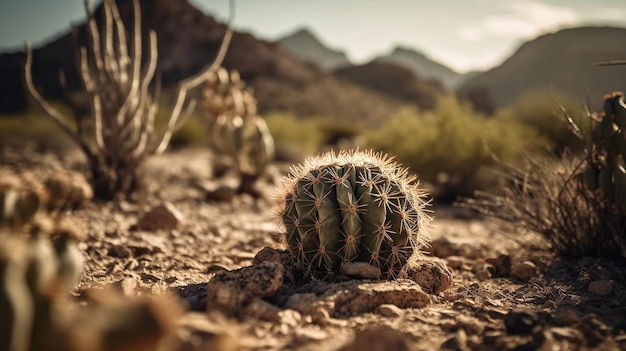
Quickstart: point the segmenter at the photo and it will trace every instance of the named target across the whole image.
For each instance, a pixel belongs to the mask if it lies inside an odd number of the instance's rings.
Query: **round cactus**
[[[309,276],[339,273],[342,262],[366,262],[378,268],[387,279],[394,279],[412,255],[416,255],[427,244],[428,236],[425,227],[431,219],[426,212],[425,192],[419,188],[415,177],[408,175],[407,169],[400,167],[389,158],[372,152],[342,151],[337,155],[332,152],[308,159],[302,164],[292,168],[286,180],[279,214],[286,231],[286,242],[296,269]]]

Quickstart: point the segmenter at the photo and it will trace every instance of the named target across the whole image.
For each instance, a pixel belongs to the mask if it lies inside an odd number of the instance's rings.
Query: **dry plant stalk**
[[[504,164],[505,169],[501,174],[505,182],[501,188],[492,192],[477,192],[474,197],[461,199],[458,204],[475,210],[483,214],[512,224],[519,230],[531,231],[543,237],[550,246],[551,250],[566,257],[618,257],[625,254],[624,249],[623,234],[626,229],[626,217],[619,215],[618,209],[599,192],[590,190],[583,182],[582,173],[586,166],[587,158],[566,154],[562,157],[541,162],[529,159],[526,169]]]
[[[111,199],[118,195],[131,193],[137,190],[139,185],[137,170],[146,157],[164,152],[168,145],[174,132],[183,125],[186,118],[195,106],[195,100],[187,98],[188,91],[201,85],[222,63],[232,36],[233,4],[231,0],[231,17],[219,50],[213,62],[196,75],[179,82],[177,96],[165,129],[157,134],[155,130],[155,117],[158,107],[159,87],[151,88],[151,83],[154,77],[158,58],[156,33],[150,30],[147,57],[142,52],[141,16],[139,0],[133,0],[133,27],[129,37],[114,0],[103,0],[103,29],[98,28],[88,0],[84,0],[87,17],[88,44],[79,49],[77,66],[82,80],[84,91],[89,98],[90,109],[89,120],[90,133],[81,133],[80,126],[73,128],[60,113],[49,104],[35,88],[32,78],[32,50],[29,43],[25,42],[26,58],[24,74],[27,90],[38,106],[85,154],[90,168],[90,178],[96,198]],[[142,68],[142,60],[147,63]]]

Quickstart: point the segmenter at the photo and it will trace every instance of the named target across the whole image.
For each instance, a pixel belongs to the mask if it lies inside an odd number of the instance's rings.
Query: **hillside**
[[[417,76],[409,69],[395,64],[382,62],[371,62],[366,64],[345,67],[335,70],[333,74],[342,79],[348,81],[385,95],[410,103],[415,103],[420,107],[426,109],[430,109],[434,107],[436,102],[439,97],[445,94],[445,89],[437,81],[426,81]]]
[[[626,29],[606,27],[580,27],[582,28],[565,29],[557,32],[544,35],[522,45],[512,56],[499,66],[476,76],[468,81],[459,88],[458,93],[461,97],[480,96],[483,100],[487,98],[497,107],[505,106],[512,103],[518,98],[528,92],[551,88],[586,102],[588,97],[593,109],[599,108],[603,95],[614,90],[626,90],[626,83],[623,79],[626,75],[626,66],[595,67],[594,63],[611,60],[626,59]]]
[[[243,79],[254,88],[261,113],[276,109],[289,110],[302,114],[324,116],[359,121],[372,124],[385,118],[397,110],[397,101],[361,88],[347,82],[340,81],[324,72],[319,68],[296,57],[277,44],[257,39],[248,33],[235,32],[224,62],[226,68],[239,70]],[[212,61],[225,32],[225,25],[206,15],[184,0],[155,0],[142,2],[142,30],[154,29],[157,33],[159,58],[158,68],[164,88],[175,86],[176,82],[195,73]],[[35,84],[50,98],[62,98],[63,94],[59,80],[59,71],[65,72],[69,91],[80,88],[80,81],[74,61],[74,41],[68,27],[68,33],[52,40],[43,46],[34,50],[33,72]],[[26,107],[22,79],[23,52],[0,54],[0,91],[2,98],[0,102],[0,113],[20,110]],[[131,2],[118,0],[121,15],[128,27],[132,13]],[[85,43],[85,25],[80,23],[77,27],[79,45]],[[101,18],[101,7],[95,11],[96,18]]]
[[[325,70],[332,70],[344,66],[351,65],[344,52],[331,49],[326,46],[315,36],[308,30],[308,29],[302,28],[282,38],[277,42],[293,54],[305,60],[316,64]]]

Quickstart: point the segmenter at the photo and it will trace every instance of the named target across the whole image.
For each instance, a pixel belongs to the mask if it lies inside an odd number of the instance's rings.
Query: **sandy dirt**
[[[88,235],[79,246],[86,259],[84,275],[73,293],[78,300],[87,291],[113,285],[119,287],[127,294],[173,294],[187,310],[177,329],[185,350],[205,350],[211,341],[216,349],[249,350],[610,350],[626,349],[626,293],[624,289],[626,270],[625,264],[590,258],[575,260],[554,259],[547,250],[547,245],[531,234],[519,233],[513,228],[504,230],[461,209],[448,206],[433,206],[432,243],[424,259],[428,262],[438,261],[447,266],[453,277],[447,289],[435,274],[390,282],[337,277],[304,283],[291,280],[281,263],[282,235],[275,214],[275,190],[288,165],[272,165],[271,174],[258,185],[266,196],[260,199],[238,194],[230,201],[207,200],[207,192],[220,186],[235,187],[236,179],[229,172],[222,178],[213,177],[213,155],[204,148],[176,150],[151,159],[145,164],[146,186],[139,200],[114,203],[90,202],[66,215],[75,219]],[[26,163],[23,151],[18,154],[6,151],[2,157],[3,166],[45,173],[57,168],[81,169],[82,163],[79,153],[62,156],[30,152]],[[148,211],[163,204],[175,209],[180,220],[175,229],[145,230],[138,224]],[[231,300],[224,302],[214,296],[229,279],[238,282],[241,291],[228,295]],[[275,257],[254,265],[255,256],[267,246],[265,253]],[[207,287],[216,276],[212,289]]]

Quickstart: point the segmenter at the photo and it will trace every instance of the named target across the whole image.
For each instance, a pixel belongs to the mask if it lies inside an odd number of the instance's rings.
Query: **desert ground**
[[[83,301],[93,290],[114,289],[125,296],[170,295],[184,312],[175,322],[174,334],[180,350],[460,350],[626,350],[626,265],[593,258],[573,260],[555,258],[538,236],[497,225],[464,209],[449,205],[431,205],[433,220],[429,229],[432,241],[419,264],[424,268],[408,279],[385,281],[352,278],[341,276],[304,282],[293,279],[281,267],[282,231],[275,214],[276,192],[289,164],[273,164],[269,173],[257,186],[265,196],[258,198],[228,191],[236,186],[236,176],[228,172],[219,178],[213,167],[216,156],[205,148],[185,148],[150,158],[141,171],[145,176],[145,187],[138,198],[113,202],[90,201],[65,215],[74,219],[87,235],[79,247],[85,258],[84,274],[72,293],[72,300]],[[55,169],[83,170],[84,165],[79,152],[59,154],[27,149],[1,151],[2,167],[45,174]],[[153,228],[140,222],[149,211],[165,204],[177,217],[173,230],[170,222]],[[212,279],[226,275],[222,283],[235,280],[240,288],[230,302],[208,292]],[[158,350],[167,350],[163,343]]]

